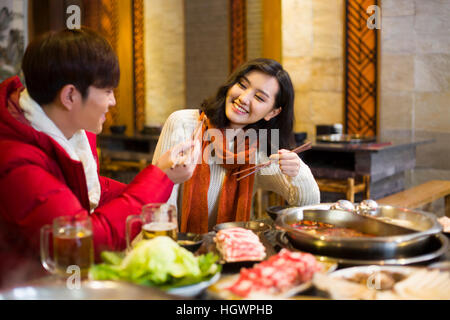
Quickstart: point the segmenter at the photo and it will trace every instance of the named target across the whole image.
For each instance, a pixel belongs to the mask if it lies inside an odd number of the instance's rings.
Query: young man
[[[98,175],[98,164],[95,135],[101,132],[106,113],[116,103],[113,90],[118,84],[120,72],[117,57],[106,40],[89,29],[76,30],[67,30],[45,35],[29,44],[24,56],[22,66],[25,76],[26,90],[17,77],[10,78],[0,85],[0,286],[11,285],[42,274],[43,269],[39,262],[39,231],[44,224],[51,224],[55,217],[81,214],[90,216],[92,220],[96,257],[101,250],[121,250],[125,248],[125,222],[128,215],[140,213],[143,204],[167,202],[174,184],[181,183],[190,178],[194,169],[194,164],[173,166],[170,151],[157,164],[146,167],[128,186]],[[185,143],[180,149],[190,148],[193,144]]]

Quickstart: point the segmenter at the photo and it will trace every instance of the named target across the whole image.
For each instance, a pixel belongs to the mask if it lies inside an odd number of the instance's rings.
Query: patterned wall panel
[[[145,71],[144,48],[144,0],[133,0],[133,44],[134,66],[134,82],[135,128],[136,132],[140,132],[143,128],[145,124]]]
[[[367,25],[367,21],[371,15],[367,13],[367,8],[372,5],[378,5],[378,0],[346,0],[345,5],[346,18],[345,21],[345,129],[348,134],[359,134],[372,136],[377,134],[377,57],[378,35],[377,29],[370,29]]]
[[[247,46],[246,31],[247,27],[246,22],[246,0],[229,0],[230,10],[229,14],[230,24],[230,72],[232,72],[240,65],[246,61],[247,57]]]

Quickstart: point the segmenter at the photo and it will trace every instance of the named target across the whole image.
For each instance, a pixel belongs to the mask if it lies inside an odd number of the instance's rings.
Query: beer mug
[[[142,235],[144,239],[151,239],[157,236],[168,236],[176,241],[178,228],[176,206],[164,203],[156,203],[154,204],[148,204],[143,206],[141,214],[129,216],[126,223],[126,233],[127,247],[130,247],[132,232],[132,225],[136,222],[141,222],[142,226]]]
[[[90,267],[94,261],[93,238],[92,226],[90,218],[86,216],[61,216],[53,220],[53,225],[46,225],[41,228],[41,237],[40,241],[41,251],[41,260],[42,264],[46,270],[54,274],[58,274],[62,276],[71,273],[68,268],[71,267],[72,271],[74,266],[79,268],[81,278],[86,278]],[[50,257],[49,234],[52,233],[53,243],[53,259]]]

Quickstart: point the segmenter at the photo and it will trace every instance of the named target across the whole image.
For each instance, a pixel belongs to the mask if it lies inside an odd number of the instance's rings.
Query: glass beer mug
[[[41,239],[40,243],[41,249],[41,260],[42,264],[46,270],[54,274],[65,275],[69,275],[68,267],[73,266],[79,267],[81,278],[86,278],[90,267],[94,261],[93,238],[92,226],[90,218],[86,216],[61,216],[53,220],[53,225],[46,225],[41,228]],[[49,234],[52,233],[53,243],[53,259],[50,257]]]
[[[154,204],[148,204],[143,206],[141,214],[129,216],[126,223],[126,232],[127,246],[129,249],[131,242],[131,230],[133,223],[138,221],[142,223],[142,233],[143,239],[151,239],[157,236],[167,236],[176,241],[178,228],[176,206],[164,203],[156,203]]]

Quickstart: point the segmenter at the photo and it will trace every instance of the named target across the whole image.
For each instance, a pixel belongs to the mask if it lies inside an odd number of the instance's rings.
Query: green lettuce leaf
[[[149,240],[142,240],[124,257],[120,254],[108,251],[102,252],[101,257],[105,263],[93,266],[90,270],[90,275],[91,279],[100,280],[123,280],[144,285],[157,286],[163,289],[167,289],[197,283],[208,279],[221,270],[220,266],[215,263],[218,259],[214,254],[210,253],[196,257],[191,252],[180,246],[169,237],[162,236]]]
[[[104,262],[108,264],[116,265],[120,265],[123,260],[124,256],[125,256],[124,253],[118,252],[107,251],[103,251],[101,254],[101,257]]]

